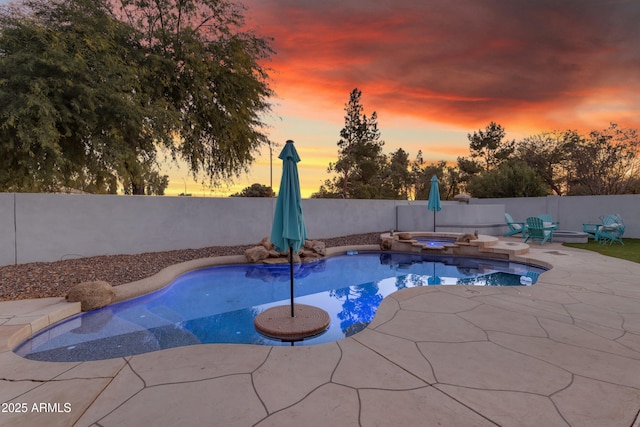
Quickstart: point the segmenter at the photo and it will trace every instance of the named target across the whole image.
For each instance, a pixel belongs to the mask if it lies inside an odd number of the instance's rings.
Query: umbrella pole
[[[291,318],[295,317],[294,310],[294,276],[293,259],[293,255],[292,248],[289,248],[289,252],[290,274],[290,294],[291,304],[290,302],[291,308]]]
[[[433,213],[434,217],[433,222],[434,223],[433,226],[433,232],[436,232],[436,210],[434,209]]]

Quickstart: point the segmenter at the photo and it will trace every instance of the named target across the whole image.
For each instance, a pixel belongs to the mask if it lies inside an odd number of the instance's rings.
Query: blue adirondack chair
[[[523,238],[524,236],[525,226],[525,222],[515,222],[511,216],[510,214],[506,213],[504,214],[506,221],[508,228],[509,226],[509,231],[504,234],[504,236],[510,236],[522,233]]]
[[[612,214],[600,217],[602,223],[583,223],[583,231],[587,233],[597,241],[603,244],[607,243],[611,244],[615,242],[618,242],[624,245],[622,239],[625,229],[624,223],[619,214]]]
[[[541,214],[537,216],[542,220],[545,227],[549,227],[555,229],[553,230],[557,230],[558,228],[559,223],[558,222],[554,222],[552,216],[548,214]]]
[[[529,217],[526,221],[526,236],[525,243],[530,240],[540,240],[542,245],[548,241],[553,242],[553,227],[545,227],[543,220],[537,217]]]
[[[602,225],[598,227],[594,238],[600,243],[604,244],[607,243],[611,244],[615,242],[618,242],[623,245],[622,237],[625,230],[625,226],[621,217],[615,213],[611,215],[608,215],[602,218]]]

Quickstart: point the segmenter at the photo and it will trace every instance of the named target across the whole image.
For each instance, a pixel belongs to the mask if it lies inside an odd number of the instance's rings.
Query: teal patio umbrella
[[[300,188],[297,164],[300,160],[292,140],[288,140],[279,156],[283,163],[283,168],[280,186],[277,199],[270,239],[278,252],[289,252],[290,276],[291,317],[294,317],[294,287],[293,252],[299,252],[304,244],[307,234],[302,210]]]
[[[437,176],[433,175],[431,179],[431,183],[429,195],[428,203],[427,207],[429,211],[433,211],[434,219],[433,231],[436,232],[436,211],[440,211],[441,207],[439,189]]]

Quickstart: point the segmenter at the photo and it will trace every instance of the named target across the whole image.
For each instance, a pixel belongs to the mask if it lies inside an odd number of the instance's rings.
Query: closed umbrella
[[[293,252],[299,252],[304,244],[307,234],[302,209],[299,179],[297,165],[300,159],[292,141],[288,140],[279,156],[283,163],[282,177],[277,199],[270,239],[278,252],[289,252],[290,274],[291,317],[294,317],[294,289]]]
[[[274,214],[274,218],[270,240],[279,252],[288,252],[290,268],[290,313],[287,313],[287,305],[272,307],[263,311],[254,318],[254,325],[259,332],[271,337],[293,342],[304,338],[316,335],[327,329],[330,323],[330,318],[327,312],[319,308],[301,304],[297,305],[294,310],[294,286],[293,253],[300,251],[306,239],[306,229],[303,216],[297,164],[300,160],[292,141],[288,140],[279,156],[283,163],[282,177]]]
[[[439,191],[438,180],[436,174],[431,179],[431,183],[428,202],[427,206],[428,210],[433,211],[434,219],[433,231],[436,232],[436,212],[441,210],[440,196]]]

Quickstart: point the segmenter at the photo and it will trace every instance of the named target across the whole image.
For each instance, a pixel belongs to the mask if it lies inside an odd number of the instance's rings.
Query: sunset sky
[[[271,85],[276,93],[272,112],[266,119],[270,139],[281,147],[288,138],[294,140],[301,158],[299,166],[303,198],[316,191],[329,175],[326,171],[329,162],[337,160],[337,142],[344,123],[344,107],[353,88],[362,90],[362,104],[368,117],[376,110],[385,154],[403,147],[413,159],[420,148],[428,163],[443,160],[455,162],[457,156],[468,155],[468,134],[485,127],[492,120],[504,126],[508,137],[517,139],[543,131],[573,129],[584,131],[606,128],[610,122],[640,130],[640,1],[636,0],[330,0],[243,0],[247,24],[262,36],[273,37],[274,56],[264,65],[270,69]],[[223,196],[256,182],[269,185],[269,150],[265,146],[248,174],[238,179],[233,185],[212,191],[193,181],[185,167],[170,166],[165,169],[170,176],[169,196],[185,190],[196,196]],[[273,149],[273,184],[277,192],[281,175],[280,148]]]
[[[276,92],[273,114],[267,118],[270,138],[279,145],[293,138],[302,160],[299,165],[303,197],[309,197],[330,175],[325,171],[329,162],[336,160],[338,135],[344,124],[344,107],[353,88],[360,88],[366,115],[376,111],[386,154],[402,147],[414,157],[421,148],[427,162],[442,160],[454,162],[457,156],[469,154],[467,134],[485,127],[491,120],[503,125],[509,138],[519,138],[549,130],[577,129],[583,131],[606,128],[610,122],[640,129],[640,3],[636,0],[526,0],[426,0],[381,0],[364,2],[360,0],[245,0],[247,22],[261,35],[273,37],[275,54],[267,65],[271,69],[272,85]],[[269,157],[267,148],[254,164],[249,175],[238,180],[231,190],[236,192],[254,182],[269,184]],[[273,166],[273,187],[279,187],[281,167],[275,148]],[[185,181],[172,179],[170,190],[182,193]],[[190,187],[195,195],[210,193],[196,184]]]

